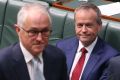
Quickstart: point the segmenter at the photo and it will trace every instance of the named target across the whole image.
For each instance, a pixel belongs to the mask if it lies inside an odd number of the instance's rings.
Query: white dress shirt
[[[31,61],[34,57],[32,55],[23,45],[20,41],[20,46],[24,57],[25,59],[25,61],[27,65],[28,71],[30,76],[30,80],[34,80],[33,71],[33,67]],[[41,52],[38,56],[40,60],[40,66],[39,66],[42,73],[43,73],[43,67],[44,63],[43,62],[42,54]]]
[[[86,53],[85,61],[83,66],[81,74],[79,78],[79,80],[81,80],[81,77],[82,75],[87,62],[88,62],[88,60],[94,47],[96,43],[98,38],[96,38],[94,42],[90,45],[87,47],[85,47],[88,52],[89,53]],[[84,47],[80,41],[79,40],[79,45],[75,56],[71,70],[70,74],[70,78],[71,80],[72,73],[78,61],[82,54],[80,51],[82,47],[83,48]]]

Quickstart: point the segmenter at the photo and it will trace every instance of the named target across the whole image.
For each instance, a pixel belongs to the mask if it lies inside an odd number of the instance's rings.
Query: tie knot
[[[87,53],[88,51],[83,47],[82,49],[81,47],[81,52],[83,53]]]

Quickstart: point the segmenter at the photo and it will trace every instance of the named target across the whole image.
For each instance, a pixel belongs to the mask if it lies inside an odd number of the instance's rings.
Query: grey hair
[[[25,4],[20,10],[17,15],[17,26],[18,24],[21,28],[22,27],[28,15],[29,13],[30,15],[29,11],[33,9],[36,10],[36,9],[40,11],[42,13],[46,14],[48,16],[50,23],[51,26],[52,22],[52,21],[49,13],[47,9],[47,7],[37,3],[28,3],[30,4]]]
[[[96,21],[99,25],[102,25],[101,14],[101,12],[99,8],[95,5],[91,3],[83,3],[82,5],[81,3],[79,7],[75,9],[75,14],[76,16],[76,12],[83,9],[87,10],[92,9],[96,12],[97,16]]]

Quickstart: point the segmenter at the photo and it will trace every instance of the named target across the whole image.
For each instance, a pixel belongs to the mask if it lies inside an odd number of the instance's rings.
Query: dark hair
[[[82,5],[81,3],[79,7],[75,9],[75,14],[76,16],[76,12],[82,9],[87,9],[85,10],[92,9],[97,13],[96,23],[97,22],[100,26],[102,24],[101,17],[101,12],[99,8],[95,5],[91,3],[83,3]]]

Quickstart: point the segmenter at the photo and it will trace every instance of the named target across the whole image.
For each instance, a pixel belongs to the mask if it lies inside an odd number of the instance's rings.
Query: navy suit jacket
[[[15,44],[13,45],[12,45],[8,47],[1,50],[0,51],[0,80],[30,80],[30,77],[28,72],[27,65],[26,65],[24,57],[20,48],[20,45],[19,44]],[[43,52],[44,69],[44,75],[46,79],[47,80],[68,80],[67,71],[66,59],[65,56],[61,50],[57,48],[50,45],[49,44]]]
[[[103,72],[105,75],[104,71],[105,72],[107,71],[105,70],[108,65],[108,60],[113,57],[119,54],[119,53],[107,44],[102,40],[99,37],[97,41],[97,42],[93,50],[87,63],[82,76],[81,79],[82,80],[100,80],[98,79],[102,76]],[[66,56],[67,60],[68,73],[70,73],[70,72],[74,59],[79,43],[79,40],[75,37],[67,39],[66,39],[59,41],[58,42],[56,45],[58,47],[62,50],[63,50]],[[103,77],[105,77],[104,75]]]

